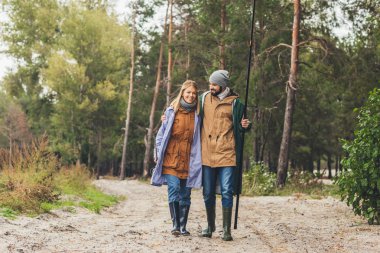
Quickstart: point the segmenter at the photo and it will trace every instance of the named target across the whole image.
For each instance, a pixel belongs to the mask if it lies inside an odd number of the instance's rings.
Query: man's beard
[[[213,96],[218,96],[222,91],[222,89],[220,89],[217,91],[214,89],[211,90],[211,93]],[[212,92],[212,91],[216,91],[214,92]]]

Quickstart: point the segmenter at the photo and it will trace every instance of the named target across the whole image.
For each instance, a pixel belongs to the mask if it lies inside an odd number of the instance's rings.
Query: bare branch
[[[274,50],[280,47],[286,47],[291,49],[292,47],[291,45],[283,43],[279,43],[281,44],[278,44],[274,46],[270,47],[266,49],[265,49],[263,53],[269,54]],[[261,55],[260,53],[259,56]]]
[[[284,77],[283,71],[282,71],[280,59],[282,54],[285,50],[282,50],[278,55],[278,63],[281,76],[282,77]]]
[[[301,42],[297,44],[297,46],[302,47],[312,42],[317,42],[318,45],[320,45],[320,47],[316,47],[314,46],[308,45],[309,48],[314,48],[321,49],[325,54],[324,58],[325,57],[328,55],[328,43],[326,40],[326,39],[319,37],[313,37],[309,39]],[[263,53],[269,54],[276,49],[281,47],[285,47],[291,49],[292,47],[291,45],[284,43],[280,43],[276,45],[268,48],[264,50],[265,51],[257,56],[261,56]]]

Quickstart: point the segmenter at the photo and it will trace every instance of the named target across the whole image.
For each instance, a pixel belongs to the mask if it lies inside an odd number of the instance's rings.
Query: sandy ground
[[[370,226],[362,219],[354,216],[350,208],[340,201],[330,198],[314,200],[297,197],[241,197],[238,230],[231,230],[235,241],[225,242],[220,239],[222,222],[220,200],[217,207],[217,230],[211,239],[198,237],[198,232],[207,224],[200,190],[192,191],[192,202],[188,226],[191,236],[187,237],[175,237],[170,234],[171,224],[166,199],[166,187],[155,187],[134,180],[124,181],[100,180],[93,183],[106,192],[117,195],[126,195],[127,199],[115,206],[105,210],[99,215],[78,207],[75,213],[59,210],[34,218],[20,217],[15,220],[0,218],[0,252],[190,252],[348,252],[380,252],[380,226]]]

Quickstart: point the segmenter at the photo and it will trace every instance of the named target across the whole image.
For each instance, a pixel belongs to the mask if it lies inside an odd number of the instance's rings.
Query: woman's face
[[[196,99],[196,95],[197,95],[196,93],[197,91],[195,87],[193,86],[191,86],[187,88],[183,91],[182,97],[184,98],[185,102],[190,103],[190,104],[194,102]]]

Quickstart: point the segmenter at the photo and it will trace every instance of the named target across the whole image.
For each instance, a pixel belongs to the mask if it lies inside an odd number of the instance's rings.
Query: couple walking
[[[237,188],[238,169],[241,153],[241,135],[243,128],[247,129],[250,124],[248,120],[243,118],[243,105],[240,101],[238,95],[229,88],[229,73],[224,70],[217,70],[210,75],[209,82],[209,90],[198,97],[197,95],[198,89],[194,81],[188,80],[183,83],[178,95],[166,110],[162,120],[163,121],[156,138],[156,149],[155,156],[156,166],[152,174],[151,184],[158,186],[168,184],[168,199],[170,212],[173,224],[172,235],[190,235],[186,227],[191,201],[191,189],[203,187],[203,196],[206,209],[208,227],[202,231],[202,236],[211,238],[212,234],[215,230],[215,208],[217,179],[219,181],[222,198],[223,220],[223,240],[228,241],[232,240],[231,231],[231,222],[233,202],[233,194]]]

